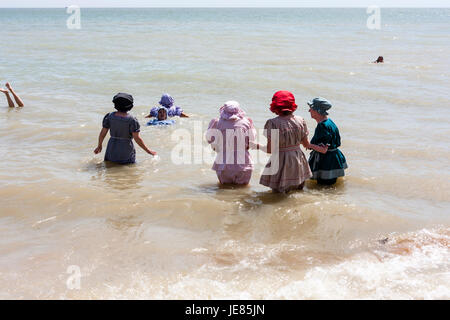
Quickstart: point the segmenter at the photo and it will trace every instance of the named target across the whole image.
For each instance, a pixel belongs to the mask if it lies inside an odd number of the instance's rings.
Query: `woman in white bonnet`
[[[208,142],[217,153],[217,155],[212,169],[216,171],[217,176],[221,184],[227,184],[246,185],[249,183],[253,169],[253,163],[248,149],[255,139],[255,129],[252,120],[246,116],[245,112],[240,107],[239,103],[235,101],[227,101],[220,109],[220,117],[217,119],[212,119],[208,127],[206,138]]]

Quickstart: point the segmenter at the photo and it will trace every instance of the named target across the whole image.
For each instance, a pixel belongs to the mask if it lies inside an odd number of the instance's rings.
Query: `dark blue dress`
[[[135,163],[135,157],[136,153],[132,139],[132,132],[140,132],[140,126],[138,120],[134,117],[130,115],[126,117],[122,117],[115,115],[115,111],[106,115],[103,120],[103,128],[109,128],[111,137],[110,137],[105,154],[105,161],[110,161],[122,164],[126,164]]]
[[[309,164],[313,175],[312,179],[329,180],[337,178],[345,175],[344,171],[348,166],[345,157],[338,148],[341,144],[340,134],[338,129],[334,122],[330,119],[318,123],[313,137],[310,144],[321,145],[319,144],[328,145],[328,152],[324,154],[314,151],[311,152],[309,160]]]

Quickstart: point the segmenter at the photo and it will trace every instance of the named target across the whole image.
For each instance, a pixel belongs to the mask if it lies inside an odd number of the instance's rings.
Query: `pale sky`
[[[351,0],[189,0],[187,1],[179,0],[93,0],[0,0],[0,7],[64,7],[72,5],[77,5],[81,7],[367,7],[371,5],[376,5],[382,7],[450,7],[450,0]]]

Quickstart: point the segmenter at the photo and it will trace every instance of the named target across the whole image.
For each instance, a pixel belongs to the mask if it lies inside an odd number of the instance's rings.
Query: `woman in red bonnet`
[[[308,140],[308,131],[306,123],[302,117],[292,114],[297,108],[294,95],[288,91],[278,91],[273,96],[270,110],[278,116],[268,120],[265,125],[265,132],[264,133],[267,138],[267,147],[257,146],[272,155],[260,179],[260,184],[269,187],[275,192],[286,192],[297,189],[303,189],[305,181],[313,176],[304,153],[300,148],[300,144],[307,148],[323,152],[323,147],[310,144]]]

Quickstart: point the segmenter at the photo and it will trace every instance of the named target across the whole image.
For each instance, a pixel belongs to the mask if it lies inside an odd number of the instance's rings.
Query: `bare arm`
[[[157,117],[157,112],[158,108],[157,107],[153,107],[153,109],[152,107],[148,115],[144,117],[146,118],[150,118]],[[152,115],[153,112],[153,115],[156,109],[156,116]]]
[[[256,147],[256,149],[260,150],[269,154],[271,154],[271,140],[268,136],[267,142],[267,146],[264,146],[260,144],[254,144]]]
[[[309,144],[308,136],[304,136],[301,142],[301,143],[304,147],[306,149],[312,149],[311,146],[310,142]]]
[[[19,107],[23,107],[24,105],[23,101],[21,99],[15,92],[9,83],[6,83],[6,86],[10,91]]]
[[[320,153],[324,154],[327,152],[328,148],[328,146],[321,146],[313,144],[311,144],[308,140],[307,136],[305,136],[301,142],[303,146],[307,149],[311,149]]]
[[[6,97],[8,102],[8,106],[11,108],[14,108],[15,107],[14,103],[11,98],[8,91],[2,88],[0,88],[0,92],[3,92],[4,93]]]
[[[94,152],[96,154],[100,153],[102,150],[102,146],[104,139],[106,136],[109,130],[108,128],[102,128],[102,130],[100,132],[98,140],[98,145]]]
[[[310,149],[311,149],[318,152],[323,154],[327,153],[328,149],[328,146],[322,146],[318,145],[310,144]]]
[[[186,115],[183,111],[180,115],[180,117],[183,117],[187,118],[190,116]]]
[[[133,132],[133,137],[137,144],[145,151],[149,154],[154,155],[158,154],[154,151],[149,149],[148,148],[145,144],[143,140],[140,136],[140,133],[138,132]]]

